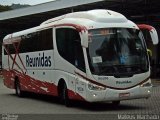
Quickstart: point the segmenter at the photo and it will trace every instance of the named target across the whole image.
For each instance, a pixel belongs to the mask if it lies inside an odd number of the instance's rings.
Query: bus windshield
[[[87,49],[87,53],[89,64],[90,69],[92,73],[92,74],[99,75],[123,75],[121,76],[129,75],[133,75],[135,74],[147,72],[149,69],[147,51],[144,42],[142,34],[139,30],[130,28],[105,28],[103,29],[99,29],[89,30],[89,46]]]

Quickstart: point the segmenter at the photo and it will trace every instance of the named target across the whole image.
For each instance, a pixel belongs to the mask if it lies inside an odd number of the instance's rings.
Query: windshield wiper
[[[142,64],[137,64],[135,65],[117,65],[107,66],[103,68],[104,69],[100,71],[99,74],[100,75],[104,75],[102,74],[108,75],[112,75],[116,77],[130,77],[134,75],[135,74],[136,74],[147,71],[148,70],[141,65]]]
[[[111,65],[113,66],[106,66],[103,68],[104,69],[100,71],[99,74],[100,75],[104,74],[104,73],[108,75],[108,74],[112,74],[119,73],[118,69],[116,65]]]

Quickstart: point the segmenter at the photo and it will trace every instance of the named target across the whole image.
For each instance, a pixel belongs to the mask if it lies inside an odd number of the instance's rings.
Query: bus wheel
[[[115,106],[115,107],[120,105],[120,101],[112,101],[112,105]]]
[[[70,107],[70,101],[68,95],[67,85],[64,83],[63,86],[61,93],[62,91],[61,96],[61,101],[68,107]]]
[[[17,79],[15,82],[15,91],[17,96],[19,97],[23,97],[24,94],[22,90],[21,89],[19,80]]]

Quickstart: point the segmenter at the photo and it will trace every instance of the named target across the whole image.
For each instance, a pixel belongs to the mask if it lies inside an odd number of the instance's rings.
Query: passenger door
[[[69,89],[74,92],[74,94],[70,94],[71,99],[80,89],[78,91],[77,87],[80,85],[81,85],[79,81],[79,76],[75,73],[77,72],[83,74],[85,74],[85,65],[83,51],[81,44],[80,34],[79,33],[76,29],[68,27],[62,26],[64,27],[56,28],[56,40],[58,53],[55,54],[57,54],[55,58],[55,69],[58,69],[67,73],[68,73],[68,81],[67,85],[68,89]]]
[[[85,88],[85,84],[83,80],[86,75],[86,70],[84,57],[83,48],[81,44],[81,42],[80,35],[79,37],[78,35],[76,40],[74,40],[74,46],[75,62],[75,67],[76,83],[75,89],[76,93],[77,93],[81,96],[85,96],[85,92],[86,94],[85,90],[86,86]]]

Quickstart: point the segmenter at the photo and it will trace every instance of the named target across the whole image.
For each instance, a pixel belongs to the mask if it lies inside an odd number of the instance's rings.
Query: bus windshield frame
[[[100,29],[95,29],[89,30],[89,42],[87,50],[87,54],[89,66],[91,73],[95,75],[117,76],[119,77],[126,76],[132,76],[135,74],[145,73],[145,72],[149,71],[149,63],[146,46],[143,36],[142,32],[140,30],[132,28],[102,28]]]

